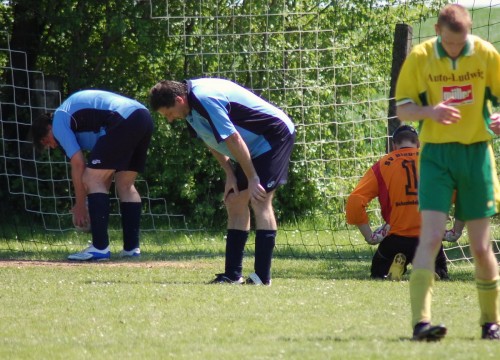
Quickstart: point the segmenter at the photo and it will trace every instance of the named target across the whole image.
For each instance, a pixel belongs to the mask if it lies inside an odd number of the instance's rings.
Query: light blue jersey
[[[63,102],[56,110],[54,114],[52,131],[55,138],[70,160],[74,154],[80,150],[92,150],[98,139],[102,136],[106,134],[106,129],[115,124],[117,120],[117,115],[123,119],[127,119],[133,112],[139,109],[147,110],[145,106],[135,100],[110,92],[99,90],[83,90],[72,95]]]
[[[294,124],[284,112],[243,87],[228,80],[211,78],[199,79],[186,81],[188,86],[188,101],[191,111],[186,119],[189,125],[208,146],[230,158],[234,158],[225,144],[225,139],[237,132],[241,135],[249,150],[252,158],[259,156],[280,145],[283,140],[295,132]]]

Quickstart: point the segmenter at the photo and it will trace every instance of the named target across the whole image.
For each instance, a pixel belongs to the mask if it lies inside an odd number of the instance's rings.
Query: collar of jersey
[[[459,56],[459,57],[464,56],[468,56],[472,55],[474,48],[474,44],[473,40],[470,35],[468,35],[466,41],[466,43]],[[441,43],[441,38],[439,35],[436,39],[434,46],[435,53],[438,59],[439,58],[448,57],[448,56]]]

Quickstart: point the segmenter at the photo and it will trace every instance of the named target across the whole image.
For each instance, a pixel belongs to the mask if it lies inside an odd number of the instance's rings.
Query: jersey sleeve
[[[378,189],[377,180],[371,167],[360,180],[358,184],[348,198],[346,206],[346,219],[348,224],[355,225],[367,224],[369,221],[366,208],[371,200],[378,196]]]
[[[76,137],[75,133],[70,129],[70,123],[71,115],[63,110],[56,110],[54,114],[52,131],[55,139],[56,139],[68,158],[71,159],[73,155],[81,149]]]
[[[395,95],[396,105],[403,105],[412,102],[421,106],[419,94],[425,90],[419,91],[419,81],[418,77],[419,69],[419,58],[416,52],[411,52],[404,62],[397,80]]]
[[[488,67],[490,76],[486,79],[486,86],[489,91],[489,98],[494,106],[500,106],[500,56],[498,52],[494,48],[489,51],[488,62]]]
[[[205,111],[217,142],[221,142],[231,135],[238,132],[229,117],[229,110],[230,104],[224,95],[216,93],[212,95],[203,95],[198,97]]]

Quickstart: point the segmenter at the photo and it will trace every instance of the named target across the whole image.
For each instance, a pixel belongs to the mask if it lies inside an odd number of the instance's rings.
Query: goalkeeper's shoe
[[[136,258],[140,257],[141,253],[140,248],[135,248],[129,251],[123,250],[119,254],[121,258]]]
[[[239,277],[238,279],[234,280],[233,280],[227,276],[223,273],[219,274],[216,274],[216,278],[209,282],[209,284],[233,284],[240,285],[244,283],[243,277]]]
[[[416,324],[414,328],[412,340],[417,341],[438,341],[442,339],[446,335],[447,331],[446,327],[442,324],[438,325],[432,325],[426,322],[421,322]]]
[[[404,273],[405,267],[406,257],[403,253],[400,253],[396,254],[392,263],[389,269],[389,271],[386,277],[389,280],[395,281],[399,281],[401,280]]]
[[[246,285],[263,285],[270,286],[271,284],[271,280],[268,281],[270,282],[263,282],[260,278],[256,273],[251,273],[248,277],[245,282]]]
[[[495,323],[487,323],[482,326],[482,334],[481,338],[483,339],[494,340],[500,340],[500,328],[499,324]]]
[[[94,260],[98,261],[109,260],[110,258],[110,249],[108,245],[104,250],[100,250],[96,248],[92,245],[78,253],[72,254],[68,256],[68,260],[83,261],[89,261]]]

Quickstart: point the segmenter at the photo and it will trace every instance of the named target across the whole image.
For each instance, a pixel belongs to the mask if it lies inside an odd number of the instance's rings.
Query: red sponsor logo
[[[443,100],[448,100],[452,99],[449,104],[468,104],[473,102],[473,95],[472,86],[470,83],[469,85],[457,86],[443,86],[442,90],[443,94]]]

